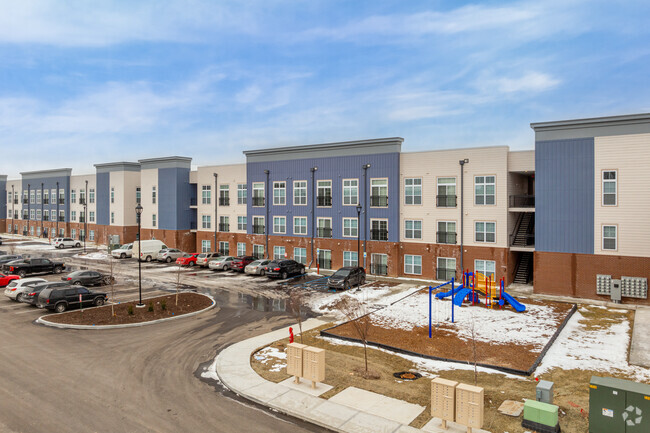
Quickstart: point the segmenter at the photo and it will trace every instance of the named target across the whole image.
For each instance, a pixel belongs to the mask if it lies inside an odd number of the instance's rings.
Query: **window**
[[[70,202],[72,203],[76,203],[76,192],[75,190],[71,190],[70,193]]]
[[[56,189],[52,189],[50,193],[50,196],[51,204],[56,204]]]
[[[388,179],[371,179],[371,207],[388,207]]]
[[[65,230],[64,228],[60,228],[59,231],[59,235],[60,237],[64,237],[65,235]]]
[[[83,189],[79,191],[80,197],[79,203],[83,205],[86,204],[86,199],[85,194],[87,193]]]
[[[253,183],[253,206],[264,206],[265,204],[265,192],[264,183],[262,182],[255,182],[257,183]]]
[[[247,229],[247,217],[245,216],[238,216],[237,219],[237,230],[242,231],[246,231]]]
[[[39,225],[36,230],[36,236],[39,237],[40,237],[41,233],[41,228]]]
[[[152,200],[152,204],[156,204],[157,195],[156,186],[152,186],[152,196],[151,194]]]
[[[317,206],[322,207],[328,207],[332,206],[332,182],[329,180],[322,180],[317,182]]]
[[[30,204],[35,204],[35,191],[33,190],[30,191],[30,196],[29,201],[30,199]]]
[[[242,242],[238,242],[237,245],[237,255],[240,256],[245,256],[246,254],[246,243]]]
[[[77,219],[77,215],[76,211],[72,210],[74,211],[71,211],[71,221],[76,221]]]
[[[258,216],[253,216],[253,233],[256,234],[264,234],[265,232],[265,224],[264,217]]]
[[[358,266],[358,252],[347,251],[343,251],[343,266],[346,267]]]
[[[202,215],[202,229],[210,229],[211,227],[211,216],[209,215]]]
[[[36,193],[36,202],[37,204],[41,204],[41,192],[39,189]]]
[[[370,233],[371,237],[371,240],[384,241],[388,241],[388,231],[387,227],[388,221],[386,220],[371,220],[371,229]]]
[[[37,209],[36,214],[36,218],[37,220],[41,220],[42,216],[41,214],[41,210],[39,209]]]
[[[358,237],[359,234],[358,229],[358,218],[343,218],[343,237]]]
[[[436,207],[456,207],[457,203],[456,188],[456,177],[442,177],[437,179],[437,184]]]
[[[260,259],[264,257],[264,245],[253,245],[253,256],[257,258],[258,259]]]
[[[110,201],[113,205],[115,198],[115,191],[114,187],[111,187],[110,197]]]
[[[456,258],[450,258],[438,257],[437,262],[436,279],[443,281],[448,281],[455,277],[456,273]]]
[[[89,222],[95,222],[95,212],[93,211],[89,211]]]
[[[136,187],[136,204],[141,204],[141,189],[140,187]]]
[[[479,273],[483,274],[487,278],[491,278],[495,282],[495,261],[481,260],[475,260],[475,273]]]
[[[283,246],[275,246],[274,249],[274,254],[273,259],[276,260],[280,260],[285,259],[285,247]]]
[[[222,255],[229,255],[229,242],[225,241],[219,241],[219,253]]]
[[[76,236],[76,229],[71,229],[71,237],[74,239]]]
[[[59,213],[59,222],[64,222],[65,220],[65,212],[64,210],[60,210]]]
[[[244,205],[246,204],[247,198],[247,185],[245,184],[238,184],[237,187],[237,204]]]
[[[475,242],[481,242],[494,243],[496,240],[496,223],[492,222],[475,222]]]
[[[332,238],[332,231],[331,218],[317,218],[318,238]]]
[[[293,259],[297,262],[306,265],[307,263],[306,257],[307,258],[306,248],[301,248],[297,247],[295,248],[294,249],[294,257]]]
[[[209,240],[202,240],[201,245],[201,252],[204,253],[211,252],[211,241]]]
[[[203,205],[207,205],[211,204],[211,185],[202,185],[201,196],[201,202]]]
[[[157,214],[152,214],[152,226],[155,227],[157,226]]]
[[[404,182],[405,182],[405,205],[418,205],[422,204],[422,178],[406,178]]]
[[[495,176],[475,176],[475,205],[495,205]]]
[[[331,269],[331,250],[327,250],[319,249],[317,253],[317,256],[318,266],[323,269]]]
[[[293,181],[293,205],[307,205],[307,181]]]
[[[95,190],[96,189],[93,188],[89,189],[89,203],[91,203],[91,204],[95,203]]]
[[[286,182],[273,182],[273,205],[286,205]]]
[[[456,222],[452,221],[439,221],[437,224],[436,242],[442,244],[456,244],[457,239],[456,226]]]
[[[602,250],[617,250],[617,226],[611,225],[604,225],[603,228],[603,235]]]
[[[617,206],[617,171],[602,171],[602,202],[603,206]]]
[[[45,221],[49,221],[49,210],[45,209],[43,212],[43,220]],[[9,210],[9,213],[11,213],[11,210]]]
[[[114,224],[115,222],[115,213],[113,212],[111,212],[110,216],[110,220],[111,224]]]
[[[422,257],[418,255],[405,255],[404,258],[405,262],[404,266],[404,270],[405,274],[410,274],[421,275],[422,271]]]
[[[25,190],[23,192],[23,204],[27,204],[28,202],[28,192],[29,191]]]
[[[307,233],[307,217],[294,217],[294,223],[293,234],[296,235],[306,235]]]
[[[9,192],[7,194],[7,204],[11,203],[12,199],[12,194],[13,193]]]
[[[229,232],[229,216],[220,216],[219,219],[219,231],[224,232]]]
[[[405,220],[405,239],[422,239],[422,220]]]
[[[343,205],[357,205],[359,202],[358,191],[359,193],[358,179],[343,179]]]
[[[34,234],[34,226],[30,226],[29,230],[30,236],[33,236]]]
[[[286,217],[283,216],[279,217],[277,216],[273,218],[273,232],[276,233],[282,234],[286,233]]]
[[[219,188],[219,205],[222,206],[228,206],[230,205],[229,194],[229,186],[230,185],[226,184],[224,185],[220,185]]]
[[[90,241],[94,241],[95,239],[95,232],[94,230],[90,230],[89,233],[89,239]]]
[[[34,209],[30,209],[30,219],[33,220],[35,219],[35,211]]]

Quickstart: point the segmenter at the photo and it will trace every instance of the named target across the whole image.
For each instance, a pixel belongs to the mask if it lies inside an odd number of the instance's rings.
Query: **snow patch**
[[[286,352],[279,349],[275,347],[269,346],[259,351],[254,354],[254,358],[258,361],[268,366],[271,363],[269,371],[274,372],[278,372],[287,367],[286,360],[287,356]]]

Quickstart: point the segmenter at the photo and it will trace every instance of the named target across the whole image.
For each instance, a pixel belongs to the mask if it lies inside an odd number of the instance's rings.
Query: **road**
[[[37,325],[33,321],[44,312],[0,296],[0,432],[197,432],[325,432],[321,428],[290,418],[279,416],[243,401],[218,385],[199,378],[202,369],[211,362],[218,351],[232,343],[292,323],[291,319],[282,311],[257,311],[248,298],[238,295],[236,291],[210,290],[217,300],[218,307],[200,315],[144,327],[96,331],[60,330]]]

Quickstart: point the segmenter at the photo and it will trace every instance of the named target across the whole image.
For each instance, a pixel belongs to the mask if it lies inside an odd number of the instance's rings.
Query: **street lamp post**
[[[140,307],[144,307],[144,304],[142,302],[142,294],[141,271],[141,255],[142,257],[141,248],[141,215],[143,210],[142,205],[138,204],[135,209],[137,219],[138,229],[138,253],[139,257],[138,257],[139,293],[139,303],[135,306]]]
[[[44,184],[42,181],[41,186],[41,219],[40,217],[41,223],[41,236],[43,236],[44,232],[44,224],[43,219],[44,211],[43,213],[44,207]]]
[[[86,248],[87,226],[87,217],[88,219],[87,211],[88,189],[88,182],[86,179],[85,184],[85,188],[84,203],[84,233],[83,237],[84,245],[84,254],[86,254]]]
[[[366,261],[367,241],[367,235],[368,229],[367,225],[368,219],[368,211],[367,213],[368,205],[367,201],[368,197],[367,174],[368,167],[369,169],[372,165],[368,163],[363,165],[362,167],[364,171],[364,207],[365,211],[364,224],[364,261],[363,259],[364,266],[364,270],[367,265]]]
[[[213,174],[215,181],[214,197],[215,218],[213,224],[214,222],[214,247],[210,250],[214,251],[218,251],[217,236],[217,232],[218,226],[217,228],[218,220],[218,203],[217,205],[218,197],[217,193],[218,189],[218,175],[215,171]]]
[[[356,207],[357,213],[357,255],[357,266],[361,265],[360,264],[360,255],[361,257],[360,248],[360,215],[362,207],[360,203],[358,203]]]
[[[461,172],[461,176],[460,199],[460,262],[461,276],[464,275],[464,267],[463,260],[464,256],[463,245],[463,211],[464,213],[463,206],[463,200],[464,188],[463,184],[464,180],[464,165],[469,162],[469,159],[463,159],[459,161]]]

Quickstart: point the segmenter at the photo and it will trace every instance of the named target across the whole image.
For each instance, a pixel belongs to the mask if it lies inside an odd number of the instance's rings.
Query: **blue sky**
[[[198,165],[244,162],[242,150],[258,148],[395,136],[405,137],[403,151],[507,144],[513,149],[533,148],[532,122],[646,112],[650,111],[650,25],[650,1],[553,0],[549,1],[343,1],[293,0],[201,1],[104,1],[4,0],[0,22],[0,172],[14,178],[22,171],[71,166],[76,174],[94,172],[93,163],[173,155],[191,156]]]

